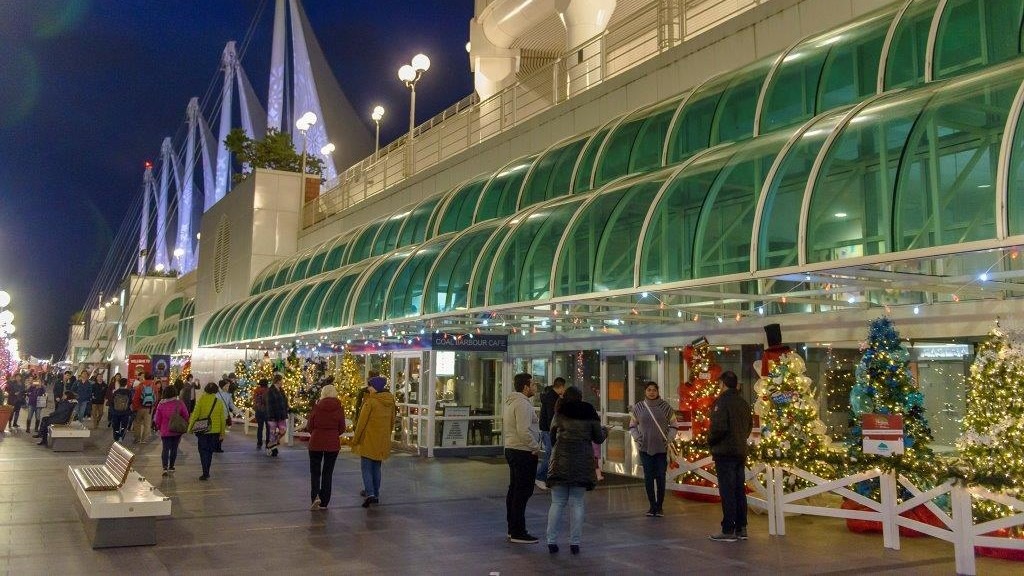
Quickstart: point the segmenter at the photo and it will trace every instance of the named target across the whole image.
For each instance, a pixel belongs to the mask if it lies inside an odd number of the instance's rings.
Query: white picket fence
[[[994,531],[1024,526],[1024,501],[1010,496],[994,493],[984,488],[961,486],[950,480],[928,490],[920,489],[904,476],[877,469],[872,469],[829,481],[803,469],[754,463],[747,471],[748,505],[768,513],[769,535],[785,536],[787,515],[800,514],[880,522],[882,529],[883,546],[889,549],[900,550],[900,526],[952,543],[954,548],[957,574],[976,575],[975,546],[1024,551],[1024,539],[986,535]],[[680,461],[680,467],[669,471],[666,484],[670,490],[703,495],[718,495],[717,487],[680,483],[681,479],[690,473],[712,484],[717,483],[711,457],[692,462]],[[1012,508],[1016,513],[1005,518],[974,524],[973,505],[975,500],[990,500]],[[827,494],[837,495],[861,505],[868,510],[855,510],[810,504],[808,498]],[[878,500],[857,493],[849,486],[876,478],[880,481],[880,496]],[[922,505],[940,521],[941,527],[901,515]],[[936,500],[948,496],[951,512],[947,512]],[[903,487],[912,497],[900,502],[897,495]],[[791,478],[799,478],[804,482],[794,483]],[[804,487],[792,489],[797,484]]]

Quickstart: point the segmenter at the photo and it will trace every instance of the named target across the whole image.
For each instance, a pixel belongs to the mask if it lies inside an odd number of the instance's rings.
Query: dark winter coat
[[[54,411],[48,415],[50,425],[51,424],[66,424],[71,421],[72,416],[77,405],[76,401],[63,399],[59,401],[55,407]]]
[[[583,487],[589,490],[593,489],[597,481],[592,443],[603,443],[607,435],[606,431],[601,427],[599,416],[591,404],[581,401],[563,401],[551,422],[551,430],[553,446],[547,480],[547,486],[565,485],[572,487]]]
[[[547,386],[540,395],[540,401],[541,405],[539,417],[539,427],[540,431],[550,431],[551,422],[555,414],[555,405],[560,397],[553,387]]]
[[[272,421],[282,421],[287,419],[288,411],[288,403],[287,398],[281,389],[276,386],[270,386],[267,392],[267,420]]]
[[[340,448],[340,435],[345,432],[346,426],[343,407],[340,401],[336,398],[323,398],[317,402],[309,415],[307,429],[310,433],[308,448],[311,451],[338,452]]]
[[[710,415],[711,422],[708,437],[708,442],[713,458],[744,459],[748,452],[747,442],[752,426],[751,407],[740,395],[737,389],[727,389],[720,394],[713,405]]]

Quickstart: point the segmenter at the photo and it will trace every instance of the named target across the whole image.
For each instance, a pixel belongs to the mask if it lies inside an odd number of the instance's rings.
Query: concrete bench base
[[[111,518],[95,519],[89,518],[80,502],[77,508],[90,544],[93,549],[114,547],[123,547],[153,545],[157,544],[156,529],[156,517]]]
[[[50,425],[47,438],[49,446],[56,452],[61,452],[82,451],[84,448],[84,441],[90,437],[90,430],[82,426],[78,423],[74,423],[70,425]]]
[[[75,475],[73,466],[68,466],[68,477],[77,496],[78,510],[91,546],[96,548],[156,545],[156,521],[158,517],[171,517],[171,500],[135,472],[129,472],[126,482],[118,490],[98,491],[85,491]]]

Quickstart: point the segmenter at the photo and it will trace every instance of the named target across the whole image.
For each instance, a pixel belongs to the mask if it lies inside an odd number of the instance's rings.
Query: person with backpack
[[[123,440],[129,427],[132,413],[132,405],[133,393],[128,387],[128,378],[121,378],[118,383],[118,389],[111,394],[110,408],[108,420],[113,432],[113,436],[114,440],[119,442]]]
[[[155,411],[154,423],[158,428],[162,443],[161,460],[163,468],[163,477],[173,474],[175,470],[175,462],[182,434],[187,430],[189,417],[189,413],[183,401],[178,398],[173,387],[167,387],[163,392],[161,400]]]
[[[253,392],[253,401],[254,415],[257,425],[257,450],[261,450],[265,442],[269,447],[270,441],[270,430],[267,421],[267,394],[269,383],[268,379],[260,379],[256,387]]]
[[[152,411],[156,403],[159,393],[159,387],[153,379],[147,377],[136,389],[132,404],[134,415],[133,433],[135,443],[144,444],[149,441],[152,423]]]

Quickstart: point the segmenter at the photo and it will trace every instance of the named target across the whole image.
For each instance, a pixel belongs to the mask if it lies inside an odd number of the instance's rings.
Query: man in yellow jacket
[[[352,442],[354,453],[360,455],[365,498],[362,507],[367,508],[372,504],[379,504],[381,476],[382,462],[390,456],[391,448],[391,438],[396,416],[396,404],[394,396],[386,388],[387,381],[383,378],[370,378],[369,387],[359,414]]]

